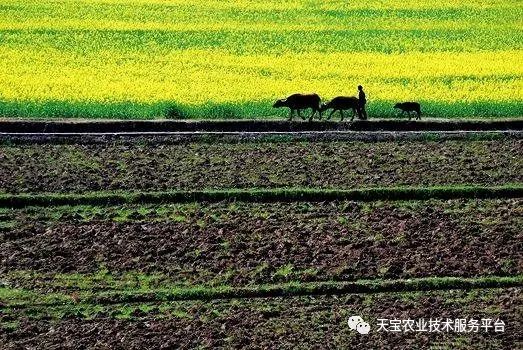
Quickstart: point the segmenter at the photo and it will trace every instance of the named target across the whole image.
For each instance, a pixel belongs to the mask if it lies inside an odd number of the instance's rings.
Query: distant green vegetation
[[[178,120],[185,119],[251,119],[261,117],[265,119],[276,119],[288,117],[287,111],[275,110],[272,106],[275,100],[270,100],[247,102],[209,102],[197,105],[193,105],[189,103],[164,101],[154,102],[106,102],[54,101],[0,101],[0,117],[11,118],[24,118],[28,117],[37,119],[54,118],[86,118],[101,119],[105,118],[124,119],[155,119],[162,118]],[[523,116],[523,104],[515,101],[504,102],[498,101],[479,101],[473,102],[459,101],[451,103],[427,100],[421,101],[423,117],[464,118],[507,118]],[[394,101],[374,101],[366,108],[372,117],[407,119],[392,108]],[[330,120],[338,120],[340,116],[336,115]],[[322,117],[326,119],[328,111]]]

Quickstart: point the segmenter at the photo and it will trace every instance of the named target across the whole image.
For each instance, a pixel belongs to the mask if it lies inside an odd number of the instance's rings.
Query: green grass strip
[[[80,303],[89,304],[108,304],[158,302],[193,300],[205,300],[247,298],[258,298],[287,297],[313,295],[334,295],[368,293],[408,292],[458,289],[463,290],[491,288],[523,287],[523,275],[503,277],[496,276],[472,278],[450,277],[437,277],[395,280],[365,280],[350,282],[291,282],[282,284],[241,287],[222,286],[216,287],[199,286],[189,287],[178,287],[145,291],[116,291],[96,293],[90,292],[81,292],[76,295],[75,300],[65,294],[40,294],[35,291],[29,291],[17,289],[0,288],[0,296],[3,303],[0,307],[17,308],[40,306],[62,306],[66,304]]]
[[[419,187],[385,187],[354,189],[317,189],[305,188],[261,189],[239,189],[217,190],[184,191],[146,192],[94,192],[83,194],[67,194],[57,193],[35,194],[0,194],[0,207],[9,208],[21,208],[29,206],[93,205],[111,205],[157,203],[210,202],[217,202],[227,200],[254,202],[319,201],[346,200],[365,201],[388,200],[416,200],[470,198],[514,198],[523,197],[523,184],[511,184],[500,186],[453,186]]]
[[[129,102],[76,102],[57,100],[34,101],[28,100],[0,100],[0,118],[7,118],[66,119],[73,118],[81,118],[97,120],[111,119],[136,120],[152,120],[160,118],[197,120],[202,119],[214,120],[241,119],[251,119],[270,120],[286,118],[288,114],[288,110],[272,108],[275,99],[224,103],[209,102],[198,105],[188,104],[172,101],[157,101],[149,103]],[[449,118],[453,119],[462,118],[484,118],[493,119],[500,118],[521,117],[523,113],[521,101],[502,101],[442,102],[430,100],[420,100],[424,116]],[[368,113],[371,118],[399,118],[398,111],[391,107],[398,101],[381,100],[373,100],[368,107]]]

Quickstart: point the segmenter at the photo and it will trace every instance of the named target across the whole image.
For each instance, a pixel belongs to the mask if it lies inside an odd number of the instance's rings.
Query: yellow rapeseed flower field
[[[90,1],[84,0],[40,1],[0,0],[0,115],[7,116],[163,117],[168,116],[207,117],[260,117],[281,116],[284,112],[271,109],[271,101],[294,92],[318,92],[325,100],[338,95],[354,95],[358,84],[364,85],[369,97],[369,111],[375,116],[391,116],[394,112],[390,106],[395,101],[414,100],[424,102],[426,114],[443,117],[500,116],[520,116],[523,97],[522,4],[518,1],[447,1],[442,4],[427,0],[394,2],[373,0],[363,3],[339,1],[323,1],[313,5],[308,1],[182,1],[168,0]]]

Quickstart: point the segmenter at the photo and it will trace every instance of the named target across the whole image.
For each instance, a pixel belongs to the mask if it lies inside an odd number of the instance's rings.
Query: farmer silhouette
[[[363,88],[360,84],[358,87],[359,92],[358,95],[358,105],[359,103],[358,114],[360,119],[367,119],[367,113],[365,109],[366,101],[367,103],[365,92],[364,93]]]

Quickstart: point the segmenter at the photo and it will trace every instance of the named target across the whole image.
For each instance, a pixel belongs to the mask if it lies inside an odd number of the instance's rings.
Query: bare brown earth
[[[453,140],[441,141],[352,142],[304,142],[216,144],[194,143],[171,145],[121,145],[113,143],[93,145],[45,145],[0,146],[0,192],[16,193],[31,192],[80,192],[90,190],[109,190],[113,189],[140,190],[276,187],[308,187],[347,188],[373,186],[472,184],[490,185],[523,182],[523,140],[509,139],[488,141]]]
[[[323,281],[425,277],[521,276],[523,272],[523,198],[366,202],[340,201],[318,203],[298,202],[256,203],[232,202],[155,205],[36,207],[18,209],[0,208],[0,349],[123,349],[194,348],[333,349],[523,349],[521,288],[466,290],[220,300],[205,301],[143,302],[123,304],[96,298],[77,299],[79,293],[96,296],[112,288],[125,293],[144,289],[155,291],[184,284],[187,289],[200,285],[252,286],[290,281]],[[92,144],[33,144],[15,145],[4,141],[0,147],[0,192],[17,193],[55,192],[60,193],[111,190],[136,191],[289,187],[348,188],[376,186],[496,185],[523,183],[523,139],[435,140],[419,140],[326,142],[272,142],[148,144],[112,142]],[[349,330],[346,321],[353,314],[362,315],[376,331],[376,318],[500,318],[507,324],[505,333],[433,334],[424,333],[396,334],[373,332],[366,337]],[[37,306],[53,293],[61,294],[68,302]],[[8,300],[26,300],[26,305],[7,304]]]
[[[24,316],[22,311],[0,317],[4,325],[8,321],[19,325],[15,328],[4,328],[0,335],[0,348],[5,349],[180,349],[206,348],[299,349],[311,348],[324,349],[441,349],[518,349],[523,338],[521,304],[522,298],[521,289],[512,288],[507,290],[491,289],[464,291],[444,291],[357,295],[272,298],[205,302],[189,301],[165,304],[127,305],[105,309],[91,319],[80,316],[72,316],[60,319]],[[505,332],[451,333],[389,333],[377,330],[377,318],[398,319],[432,318],[502,319],[505,324]],[[349,329],[346,322],[351,315],[360,315],[371,324],[371,332],[367,335],[360,335]],[[48,314],[52,315],[53,310],[47,310]]]
[[[103,266],[113,273],[132,271],[166,274],[177,282],[243,285],[286,281],[349,280],[364,278],[397,278],[447,276],[514,275],[523,273],[521,256],[523,227],[521,199],[493,200],[436,200],[409,202],[392,202],[264,203],[225,202],[209,204],[185,204],[161,206],[148,206],[29,209],[3,214],[14,226],[0,233],[0,273],[6,274],[16,270],[31,270],[48,273],[71,272],[93,273]]]

